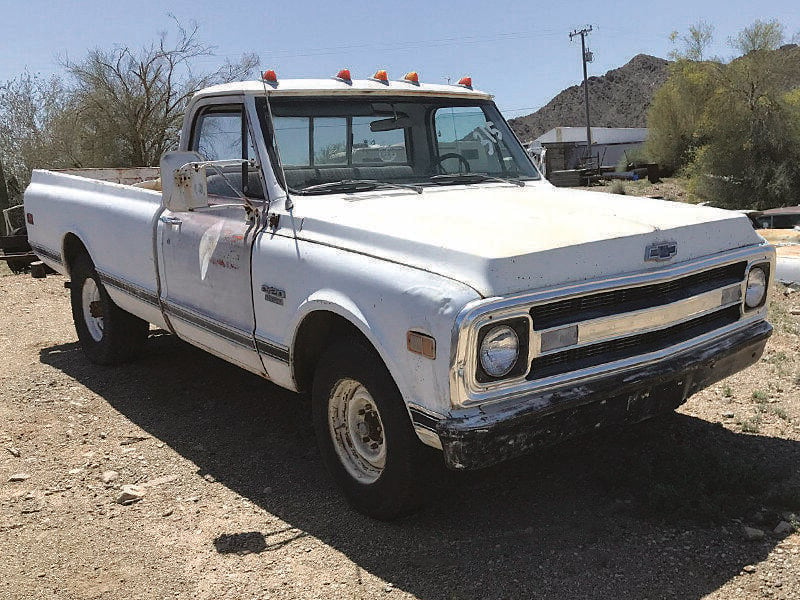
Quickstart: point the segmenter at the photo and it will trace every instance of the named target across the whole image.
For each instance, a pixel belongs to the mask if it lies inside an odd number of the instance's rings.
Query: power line
[[[462,36],[429,40],[400,41],[326,47],[297,52],[292,50],[278,50],[263,52],[264,56],[273,59],[329,55],[351,50],[380,49],[395,50],[454,45],[476,44],[515,39],[529,39],[532,34],[542,37],[554,37],[559,34],[551,29],[537,32],[512,32],[486,36]]]

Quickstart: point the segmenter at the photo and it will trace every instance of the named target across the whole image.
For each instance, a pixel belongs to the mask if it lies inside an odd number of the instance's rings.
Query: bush
[[[668,80],[655,96],[648,115],[649,136],[646,148],[651,159],[667,170],[681,169],[690,179],[690,191],[717,206],[735,209],[751,208],[760,210],[797,203],[800,192],[800,90],[792,88],[800,84],[800,47],[777,50],[754,50],[728,64],[680,60],[673,66]]]
[[[625,151],[623,155],[618,162],[615,168],[616,172],[622,172],[630,170],[631,164],[635,169],[636,166],[647,164],[651,162],[644,148],[636,148]]]
[[[610,193],[615,194],[622,195],[626,195],[626,188],[623,181],[619,180],[614,180],[610,187]]]

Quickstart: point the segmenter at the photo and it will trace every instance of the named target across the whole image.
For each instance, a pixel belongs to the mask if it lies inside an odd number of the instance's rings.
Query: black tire
[[[132,359],[140,350],[148,335],[149,323],[119,308],[109,296],[89,256],[81,253],[75,260],[71,268],[71,301],[73,318],[77,334],[82,348],[87,356],[92,362],[103,365],[118,364]],[[89,279],[89,289],[95,285],[99,297],[94,307],[87,308],[90,312],[94,311],[93,316],[102,318],[101,326],[93,325],[94,334],[90,329],[84,309],[84,287]]]
[[[424,504],[424,492],[430,492],[431,475],[442,459],[436,451],[423,445],[416,436],[399,390],[379,356],[359,340],[345,340],[331,346],[322,354],[314,377],[312,389],[312,409],[315,432],[324,463],[348,501],[357,511],[378,520],[391,520],[414,512]],[[348,386],[351,381],[360,384],[372,399],[379,415],[380,429],[385,447],[385,462],[379,472],[357,477],[350,471],[358,470],[353,461],[341,456],[343,446],[334,439],[329,412],[336,402],[333,398],[339,386]]]

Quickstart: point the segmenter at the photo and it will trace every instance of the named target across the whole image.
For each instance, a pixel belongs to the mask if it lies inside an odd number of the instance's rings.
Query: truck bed
[[[157,323],[161,321],[160,310],[142,298],[157,298],[156,264],[154,258],[153,235],[155,220],[161,211],[162,196],[159,191],[97,179],[111,175],[117,178],[130,180],[132,177],[121,177],[120,170],[93,169],[81,172],[94,177],[79,176],[62,172],[35,170],[25,196],[25,206],[28,222],[28,235],[31,246],[44,262],[57,271],[67,275],[67,256],[70,234],[77,237],[85,246],[99,273],[141,292],[139,300],[132,300],[130,296],[110,292],[114,300],[123,308],[137,314],[146,313],[146,317]],[[140,181],[145,174],[140,171],[134,178]],[[153,175],[152,168],[146,175]],[[131,306],[132,301],[139,306]]]

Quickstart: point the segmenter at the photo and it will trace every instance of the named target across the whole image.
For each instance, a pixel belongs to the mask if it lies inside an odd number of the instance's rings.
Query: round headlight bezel
[[[768,268],[764,265],[755,265],[750,268],[747,276],[743,301],[744,309],[750,311],[757,309],[764,305],[766,301],[768,290]],[[760,281],[753,282],[753,278],[760,279]]]
[[[481,340],[478,349],[478,363],[485,374],[493,380],[501,379],[509,375],[520,360],[521,343],[517,331],[509,324],[499,324],[487,326],[485,334],[481,336]],[[500,353],[508,353],[513,346],[513,351],[500,362],[500,366],[491,364],[489,360],[489,352]],[[511,347],[507,344],[512,341]],[[493,344],[495,348],[490,348]]]

